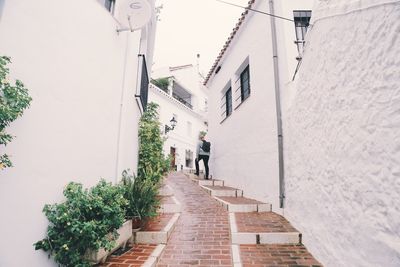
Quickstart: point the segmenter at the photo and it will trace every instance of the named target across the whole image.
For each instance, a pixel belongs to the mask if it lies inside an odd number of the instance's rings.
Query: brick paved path
[[[200,266],[232,266],[230,231],[229,227],[228,212],[218,205],[216,201],[207,194],[196,184],[192,182],[182,174],[176,173],[170,175],[167,183],[173,188],[175,196],[182,204],[182,213],[164,251],[158,263],[157,267]]]
[[[292,244],[282,245],[275,244],[277,245],[240,245],[240,251],[243,267],[263,267],[267,266],[284,267],[323,267],[307,250],[303,245],[297,244]]]

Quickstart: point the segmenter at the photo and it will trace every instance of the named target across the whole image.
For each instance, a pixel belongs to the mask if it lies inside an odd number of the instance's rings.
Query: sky
[[[195,55],[200,54],[200,70],[203,74],[207,74],[242,13],[244,9],[228,5],[212,0],[158,0],[157,5],[163,4],[160,15],[160,21],[158,21],[156,35],[154,61],[153,69],[170,66],[176,66],[190,64],[196,64],[197,60]],[[225,1],[245,6],[247,6],[248,0],[227,0]]]

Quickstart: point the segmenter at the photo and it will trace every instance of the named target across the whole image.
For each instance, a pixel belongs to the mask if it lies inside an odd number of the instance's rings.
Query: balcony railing
[[[193,106],[187,101],[174,92],[172,94],[173,97],[183,104],[192,109],[193,109]]]

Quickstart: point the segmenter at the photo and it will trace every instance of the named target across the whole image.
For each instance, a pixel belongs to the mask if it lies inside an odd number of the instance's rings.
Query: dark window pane
[[[113,9],[115,4],[115,0],[105,0],[105,6],[108,11],[113,12]]]
[[[232,112],[232,92],[231,88],[229,88],[226,93],[225,95],[226,107],[226,117],[230,115]]]
[[[250,94],[250,79],[249,66],[247,66],[243,72],[242,72],[240,76],[241,84],[241,99],[242,101],[246,99]]]

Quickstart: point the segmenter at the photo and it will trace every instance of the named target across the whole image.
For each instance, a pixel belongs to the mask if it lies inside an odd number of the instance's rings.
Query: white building
[[[225,180],[228,185],[244,189],[245,195],[272,204],[274,211],[279,212],[280,204],[284,204],[284,192],[279,177],[284,173],[280,170],[278,142],[279,131],[277,116],[277,111],[281,108],[276,104],[279,97],[276,92],[281,90],[292,78],[296,68],[299,54],[295,41],[302,45],[305,37],[299,33],[304,34],[310,18],[313,0],[293,1],[275,1],[275,8],[271,6],[270,1],[252,0],[249,4],[249,8],[266,13],[274,13],[282,17],[297,21],[297,28],[294,22],[276,18],[252,11],[244,12],[220,53],[206,79],[205,85],[209,88],[209,138],[212,142],[211,159],[211,173],[216,177]]]
[[[52,0],[34,1],[13,0],[0,2],[0,53],[12,57],[10,79],[18,78],[23,81],[33,99],[30,108],[6,130],[17,137],[5,148],[5,153],[12,155],[13,167],[0,172],[0,209],[1,213],[0,232],[0,266],[56,266],[53,260],[49,260],[44,252],[34,250],[33,243],[44,238],[48,222],[42,211],[44,204],[62,201],[63,187],[70,181],[80,182],[87,186],[95,185],[101,177],[113,182],[117,181],[123,169],[136,170],[138,158],[138,123],[146,96],[146,79],[149,75],[152,62],[155,27],[154,0],[144,1],[143,8],[150,11],[150,19],[141,29],[117,33],[116,29],[122,27],[118,21],[123,1],[105,0],[101,1],[89,0],[56,1]]]
[[[178,170],[195,168],[196,147],[200,131],[207,131],[206,111],[207,109],[207,92],[202,84],[203,80],[196,66],[190,65],[183,66],[171,67],[155,70],[152,75],[153,80],[164,79],[167,85],[162,88],[158,87],[153,84],[150,85],[149,96],[149,101],[159,104],[159,108],[160,120],[162,124],[166,139],[164,146],[164,154],[172,156],[172,166]],[[173,130],[168,129],[171,125],[172,118],[174,118],[177,122]],[[200,163],[201,170],[204,164]]]
[[[299,74],[288,98],[283,118],[284,124],[286,195],[287,200],[285,214],[303,235],[306,246],[325,266],[339,267],[346,266],[360,267],[371,266],[400,267],[400,109],[400,2],[376,0],[319,0],[313,13],[313,26],[307,37],[307,46]]]

